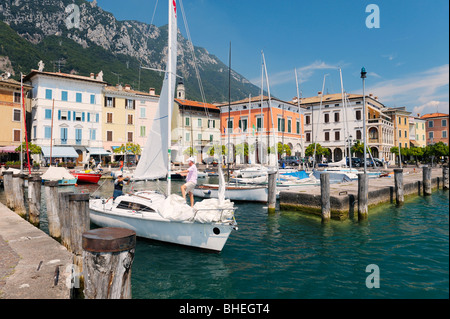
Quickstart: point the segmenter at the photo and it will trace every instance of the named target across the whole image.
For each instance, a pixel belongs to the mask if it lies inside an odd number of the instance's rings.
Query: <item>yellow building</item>
[[[406,111],[406,107],[398,107],[396,108],[390,108],[383,112],[385,114],[389,116],[394,125],[394,144],[397,148],[399,146],[402,148],[410,148],[410,134],[409,119],[411,112]]]
[[[23,113],[23,107],[21,104],[21,83],[5,76],[0,78],[0,126],[0,147],[4,147],[0,151],[2,153],[9,153],[20,145],[21,141],[25,141],[25,126],[21,131],[21,124],[24,120]],[[32,87],[28,85],[24,85],[24,95],[28,136],[30,136],[31,121],[30,112],[30,100],[27,96]]]
[[[421,147],[425,147],[426,145],[426,120],[423,120],[417,117],[414,117],[413,120],[414,129],[414,133],[415,137],[411,136],[410,135],[411,142],[414,146]]]

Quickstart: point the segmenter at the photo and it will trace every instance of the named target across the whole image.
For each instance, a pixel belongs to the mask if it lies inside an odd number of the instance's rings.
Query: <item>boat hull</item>
[[[116,227],[130,229],[135,231],[137,236],[144,238],[207,250],[218,252],[222,250],[232,231],[236,226],[231,223],[201,223],[186,221],[181,222],[168,220],[163,218],[156,212],[143,214],[130,211],[122,213],[112,211],[114,210],[102,209],[101,200],[90,200],[90,218],[93,223],[101,227]]]
[[[227,186],[225,192],[225,198],[234,201],[248,201],[261,202],[266,203],[268,199],[268,188],[264,186],[258,187],[232,186]],[[205,184],[196,187],[193,192],[194,196],[202,198],[218,198],[218,186],[211,185]]]
[[[62,179],[58,180],[58,186],[72,186],[77,184],[77,178],[73,179]],[[43,184],[47,181],[51,181],[49,180],[44,180],[43,178],[42,183]]]
[[[72,172],[70,173],[78,179],[78,183],[84,183],[97,184],[100,179],[102,175],[103,174],[101,174],[81,173]]]

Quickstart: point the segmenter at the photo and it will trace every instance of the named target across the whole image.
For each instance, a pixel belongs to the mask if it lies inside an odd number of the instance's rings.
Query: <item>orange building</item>
[[[425,114],[419,118],[426,121],[426,145],[434,144],[439,142],[443,142],[444,144],[449,145],[449,114],[439,113],[434,113],[430,114]]]
[[[271,166],[276,160],[274,147],[278,142],[288,146],[291,152],[291,155],[304,156],[303,107],[298,107],[296,103],[287,102],[274,98],[269,99],[267,96],[258,96],[251,98],[224,104],[218,106],[220,110],[220,127],[223,145],[231,144],[233,149],[237,150],[241,149],[248,150],[243,152],[236,151],[237,155],[234,159],[237,164],[244,163],[269,163],[269,157]],[[269,146],[273,156],[269,156]],[[244,148],[237,147],[244,144]]]

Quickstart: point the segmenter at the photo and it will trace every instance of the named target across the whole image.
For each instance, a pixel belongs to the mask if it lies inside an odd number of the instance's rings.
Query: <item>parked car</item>
[[[382,161],[381,161],[378,159],[371,160],[373,159],[370,158],[368,158],[366,159],[367,163],[366,162],[367,167],[374,167],[376,165],[378,167],[382,167],[383,165]],[[364,164],[364,161],[363,160],[361,166],[365,165]]]
[[[354,157],[351,158],[351,163],[352,167],[360,167],[364,164],[363,163],[360,158]],[[349,160],[347,156],[346,161],[346,165],[349,166]]]
[[[212,157],[207,157],[202,160],[203,165],[204,164],[208,164],[209,165],[213,164],[213,162],[217,162],[217,158],[216,160],[215,158],[211,156]]]
[[[299,158],[296,156],[287,156],[279,160],[279,165],[282,166],[283,166],[283,162],[286,165],[299,165],[301,162],[300,158]]]

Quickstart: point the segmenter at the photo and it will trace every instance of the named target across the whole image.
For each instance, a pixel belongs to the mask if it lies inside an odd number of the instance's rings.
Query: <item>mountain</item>
[[[20,71],[26,74],[32,69],[37,69],[37,64],[41,59],[46,64],[45,70],[85,75],[103,70],[105,81],[113,85],[118,83],[131,85],[135,89],[146,91],[151,87],[155,88],[158,94],[162,85],[162,75],[158,72],[140,69],[140,65],[158,69],[165,69],[165,61],[167,53],[167,26],[159,27],[136,21],[119,21],[110,13],[97,6],[96,1],[90,2],[82,0],[3,0],[0,5],[0,72],[9,71],[18,79]],[[196,60],[207,103],[223,102],[228,100],[228,66],[202,47],[194,47]],[[186,89],[187,99],[202,100],[196,75],[194,61],[189,42],[178,31],[178,74],[182,76]],[[244,99],[250,95],[259,95],[259,89],[241,75],[232,70],[231,75],[231,92],[232,100]]]

